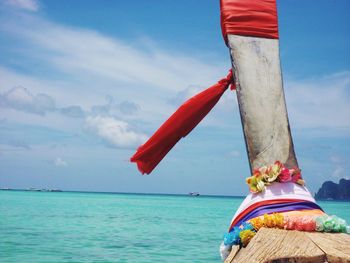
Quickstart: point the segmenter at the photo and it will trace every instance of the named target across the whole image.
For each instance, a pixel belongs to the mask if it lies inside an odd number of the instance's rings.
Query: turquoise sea
[[[219,245],[233,215],[243,198],[227,197],[199,197],[164,195],[116,194],[99,193],[0,191],[0,262],[142,262],[220,262]],[[350,222],[350,202],[337,202],[327,201],[318,203],[330,214],[336,214]]]

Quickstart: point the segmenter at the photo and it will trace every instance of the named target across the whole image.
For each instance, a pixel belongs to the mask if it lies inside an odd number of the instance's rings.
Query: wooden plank
[[[284,94],[279,54],[279,43],[278,39],[267,39],[263,38],[232,35],[228,35],[228,41],[231,53],[232,66],[236,79],[238,101],[250,166],[251,170],[265,165],[269,165],[278,160],[290,167],[296,167],[298,166],[294,150],[289,124]]]
[[[225,260],[224,263],[231,263],[231,262],[236,255],[239,251],[240,250],[240,246],[239,245],[235,245],[234,247],[233,245],[231,251],[229,255]]]
[[[326,254],[317,246],[310,239],[304,232],[275,229],[262,228],[259,231],[246,248],[240,250],[231,262],[234,263],[252,262],[250,263],[267,262],[298,262],[302,263],[307,262],[326,262]]]
[[[328,262],[333,263],[350,263],[350,235],[341,233],[307,233],[306,235],[322,250],[325,252]]]

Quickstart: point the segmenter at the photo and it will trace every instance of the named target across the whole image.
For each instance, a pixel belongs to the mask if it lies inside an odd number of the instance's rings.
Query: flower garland
[[[350,233],[350,226],[347,225],[345,220],[334,215],[333,216],[323,215],[324,216],[320,216],[315,219],[316,223],[316,231],[323,232],[335,232]]]
[[[234,227],[230,232],[225,234],[224,237],[224,244],[227,246],[237,245],[241,244],[246,246],[254,235],[256,234],[256,231],[251,223],[247,222],[242,223],[239,227]]]
[[[244,222],[239,226],[234,227],[230,232],[224,235],[224,245],[226,246],[239,245],[244,247],[248,245],[251,240],[259,230],[261,227],[273,228],[277,228],[289,230],[309,231],[326,232],[346,233],[350,234],[350,226],[347,225],[345,220],[333,215],[331,216],[326,215],[318,216],[285,216],[281,213],[275,213],[271,214],[265,214],[262,216],[254,218],[246,222]]]
[[[256,217],[245,222],[238,226],[233,227],[230,232],[224,235],[224,245],[230,247],[234,245],[247,246],[251,240],[262,227],[271,228],[276,228],[290,230],[306,231],[329,232],[338,232],[350,234],[350,226],[347,225],[345,220],[333,215],[334,216],[322,215],[323,216],[305,215],[297,216],[285,215],[282,213],[274,213],[272,214],[265,214],[262,216]],[[301,170],[297,168],[287,169],[280,161],[276,161],[273,165],[268,166],[264,166],[258,169],[255,169],[252,176],[247,178],[246,181],[252,194],[264,191],[266,186],[270,185],[275,182],[285,183],[288,182],[293,182],[303,186],[305,183],[301,176]]]
[[[264,166],[258,169],[255,169],[252,176],[246,178],[246,181],[249,186],[249,188],[252,193],[256,193],[264,191],[266,186],[270,185],[274,182],[286,183],[287,182],[293,182],[302,185],[306,184],[301,177],[301,170],[297,168],[287,169],[280,161],[276,161],[273,165],[268,166]]]

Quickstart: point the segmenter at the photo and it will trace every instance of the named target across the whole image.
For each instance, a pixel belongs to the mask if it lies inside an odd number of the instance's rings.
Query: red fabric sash
[[[237,35],[258,37],[278,39],[278,26],[276,4],[276,0],[220,0],[221,16],[221,23],[222,33],[227,45],[227,35],[230,34]]]
[[[231,89],[235,89],[232,82],[233,75],[231,69],[228,75],[216,84],[196,95],[185,102],[153,135],[146,143],[139,147],[136,153],[131,157],[130,161],[136,163],[140,172],[143,174],[149,174],[173,147],[179,140],[189,134],[210,111],[215,105],[231,83]]]
[[[131,158],[131,162],[136,162],[139,170],[143,174],[149,174],[182,137],[184,137],[196,127],[201,120],[205,117],[218,101],[224,92],[232,82],[232,74],[231,70],[227,77],[221,80],[216,84],[188,100],[164,123],[146,143],[139,147],[137,151]],[[278,39],[278,30],[276,4],[275,0],[220,0],[221,12],[221,22],[222,32],[227,44],[227,34],[230,34]]]

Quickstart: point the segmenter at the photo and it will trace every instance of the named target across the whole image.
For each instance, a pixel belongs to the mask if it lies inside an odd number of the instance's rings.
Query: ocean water
[[[221,262],[218,249],[223,237],[229,225],[231,218],[241,202],[244,198],[175,196],[165,195],[109,194],[102,193],[50,192],[0,191],[0,262],[146,262]],[[327,213],[338,215],[350,222],[350,202],[334,202],[328,201],[319,203]]]

